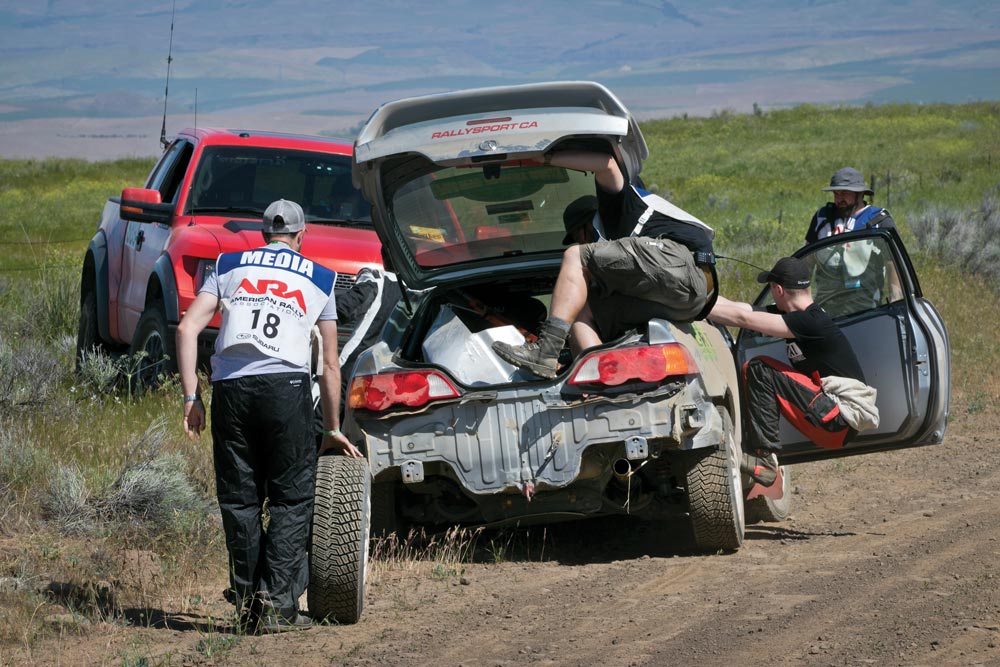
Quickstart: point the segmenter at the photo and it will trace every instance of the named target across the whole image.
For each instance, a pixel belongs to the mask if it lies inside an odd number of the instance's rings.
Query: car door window
[[[832,237],[803,248],[795,254],[812,267],[811,291],[815,302],[831,315],[851,342],[868,384],[877,389],[880,418],[879,428],[859,434],[846,448],[851,454],[940,442],[947,414],[949,379],[948,341],[944,325],[933,305],[922,296],[904,248],[894,230],[871,230]],[[784,341],[744,329],[737,338],[737,355],[740,365],[763,354],[787,363]],[[782,419],[781,426],[782,458],[786,461],[809,460],[844,454],[845,450],[821,450]],[[769,291],[765,288],[755,304],[760,307],[773,306]]]
[[[193,151],[192,145],[187,140],[177,140],[170,147],[151,177],[147,188],[161,191],[161,201],[165,203],[175,201],[179,187],[185,173]]]
[[[804,257],[813,268],[812,290],[815,301],[834,318],[856,314],[900,300],[902,296],[898,269],[885,238],[847,240],[818,249]]]

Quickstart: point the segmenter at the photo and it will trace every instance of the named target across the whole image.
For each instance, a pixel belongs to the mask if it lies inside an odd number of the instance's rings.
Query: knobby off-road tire
[[[719,409],[724,424],[723,447],[693,451],[689,459],[686,477],[690,518],[696,546],[703,551],[735,551],[742,546],[745,531],[743,495],[739,469],[738,454],[733,436],[733,426],[727,410]]]
[[[317,470],[315,503],[312,524],[312,547],[310,551],[310,578],[307,601],[310,614],[316,617],[343,624],[354,624],[362,615],[369,540],[370,500],[371,479],[367,460],[331,455],[320,457]]]
[[[175,345],[175,340],[168,327],[163,305],[159,302],[150,303],[140,317],[129,353],[134,356],[144,352],[146,356],[135,362],[133,385],[138,390],[153,389],[159,386],[163,378],[177,372]]]
[[[789,517],[791,508],[791,493],[790,474],[787,466],[781,466],[782,478],[782,498],[775,500],[762,495],[745,502],[746,524],[765,522],[780,522],[785,520]]]

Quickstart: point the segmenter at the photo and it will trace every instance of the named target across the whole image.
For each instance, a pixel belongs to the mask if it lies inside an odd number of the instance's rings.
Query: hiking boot
[[[759,449],[752,452],[744,452],[741,461],[740,468],[741,472],[749,476],[757,483],[765,487],[771,487],[777,479],[778,465],[776,454],[767,450]]]
[[[563,329],[548,319],[543,325],[537,340],[516,346],[497,341],[492,344],[492,348],[499,357],[508,363],[547,379],[553,379],[557,376],[558,357],[564,345],[569,329]]]
[[[269,634],[308,629],[312,627],[312,620],[307,616],[300,613],[296,613],[290,618],[284,616],[278,613],[268,613],[261,619],[260,630],[261,634]]]

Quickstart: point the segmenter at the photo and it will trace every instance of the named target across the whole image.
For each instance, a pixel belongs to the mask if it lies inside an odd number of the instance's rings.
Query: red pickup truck
[[[95,350],[145,352],[136,370],[140,384],[155,385],[162,374],[175,371],[174,330],[221,253],[248,249],[262,245],[261,218],[266,206],[280,197],[298,202],[306,213],[308,227],[301,253],[338,272],[336,287],[350,287],[362,266],[381,266],[380,244],[372,226],[369,206],[351,182],[352,144],[323,138],[257,131],[200,128],[182,130],[165,151],[142,188],[127,188],[106,202],[100,224],[87,249],[82,270],[77,355],[77,366],[85,352]],[[202,351],[208,353],[219,323],[218,314],[202,337]]]

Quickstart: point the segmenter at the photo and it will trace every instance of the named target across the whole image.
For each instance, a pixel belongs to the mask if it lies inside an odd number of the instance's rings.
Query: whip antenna
[[[725,256],[716,253],[716,259],[723,259],[738,262],[742,264],[746,265],[763,272],[768,272],[768,270],[753,264],[737,258]]]
[[[167,68],[167,72],[165,85],[163,118],[160,141],[164,148],[168,147],[168,142],[166,138],[166,125],[167,103],[169,88],[170,68],[172,61],[172,41],[174,29],[174,21],[176,6],[176,0],[174,0],[172,8],[169,43],[168,47]]]

